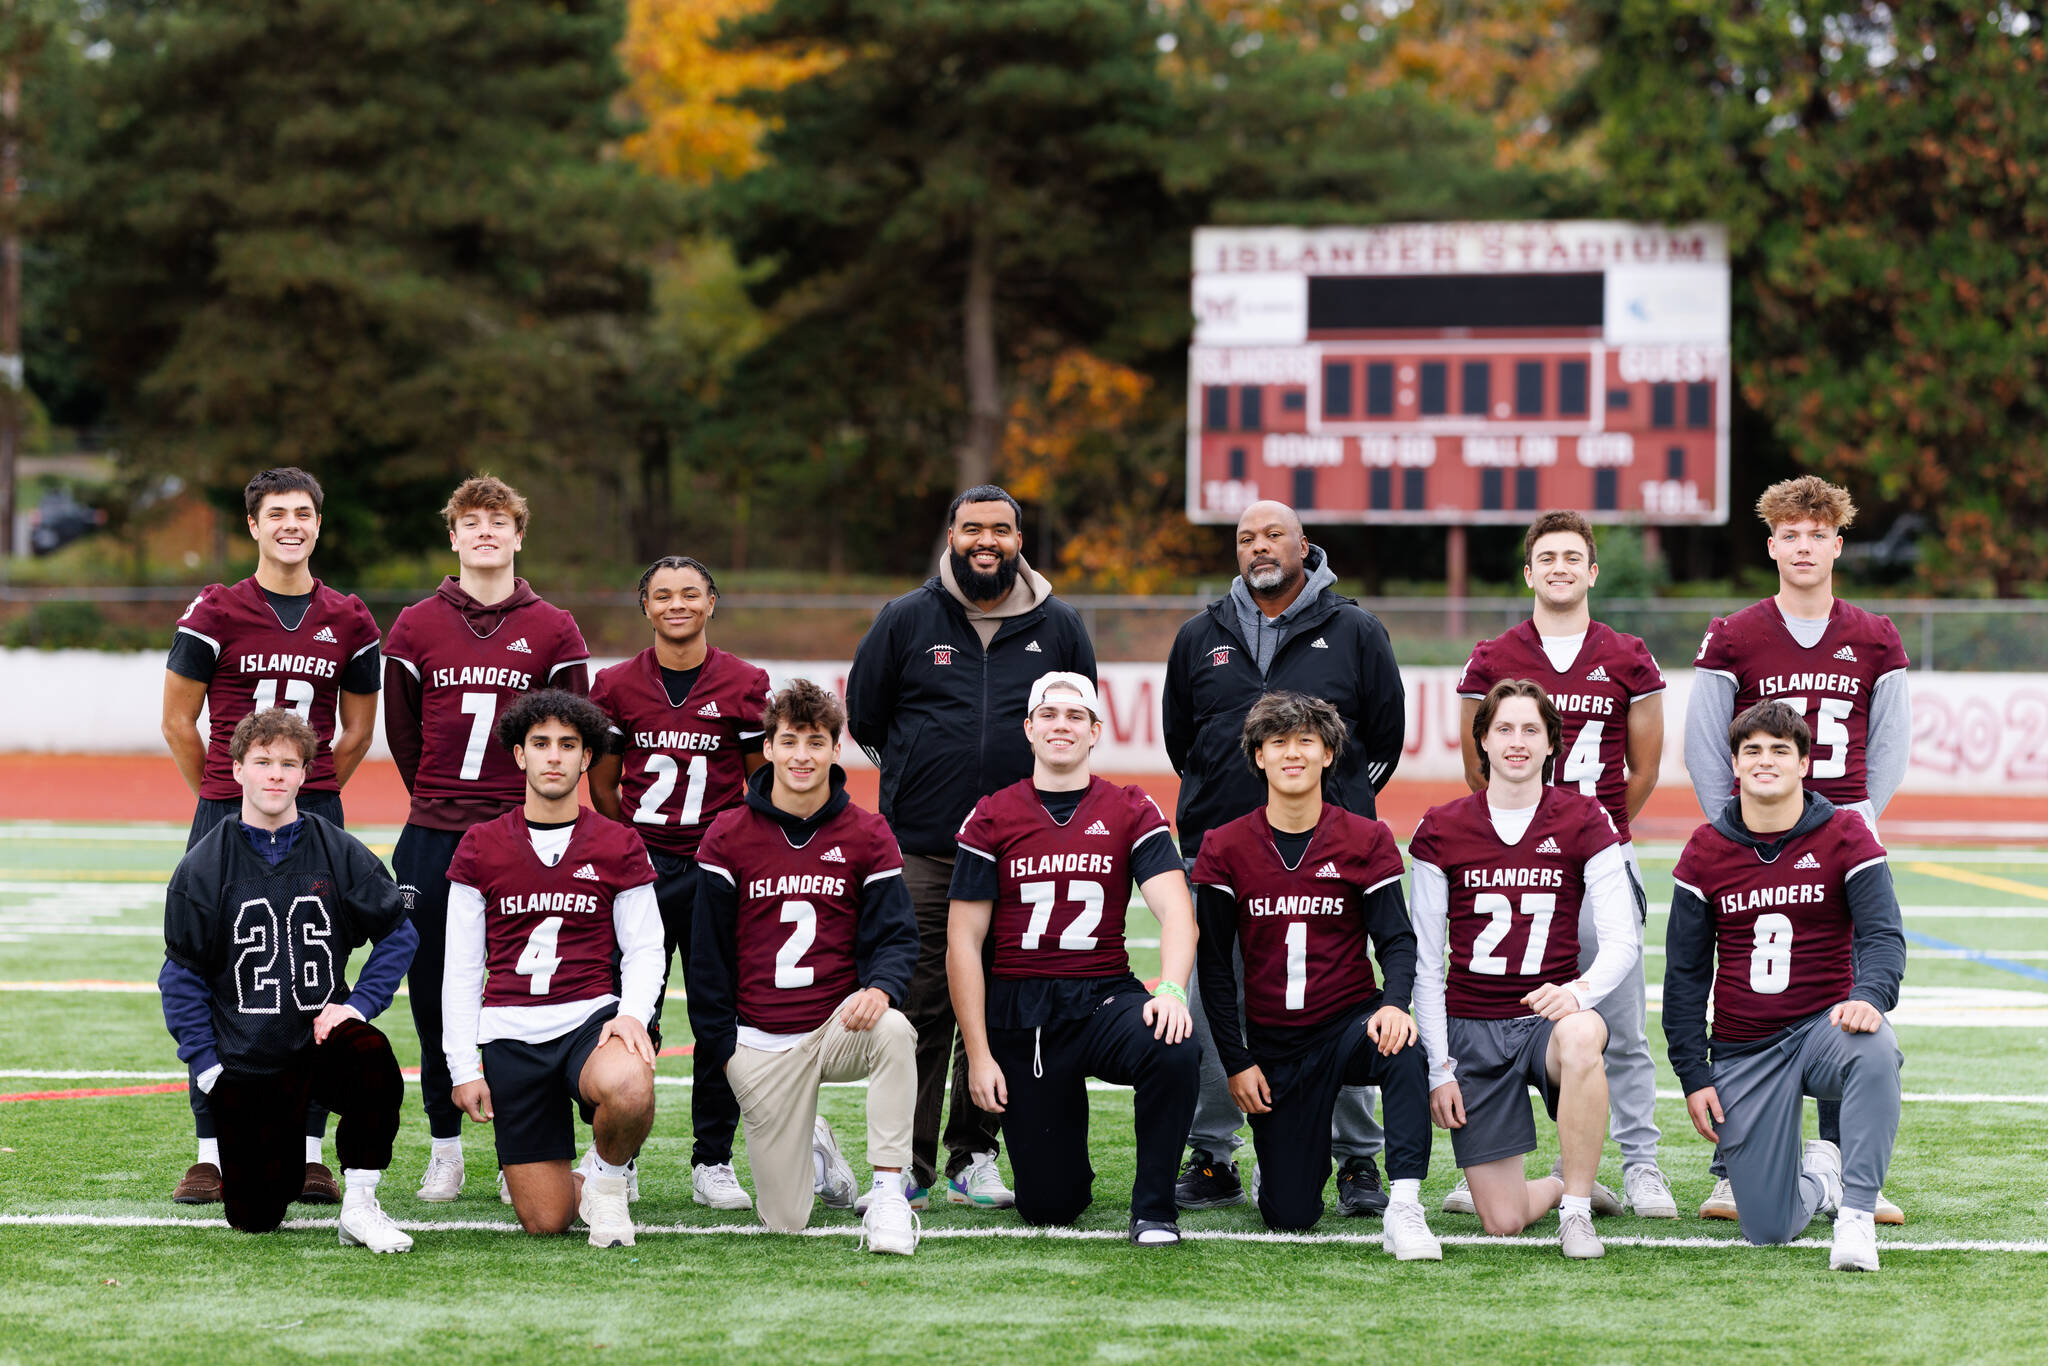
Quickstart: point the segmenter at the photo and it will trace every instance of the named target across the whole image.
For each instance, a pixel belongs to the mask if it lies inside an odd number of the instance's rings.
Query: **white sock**
[[[462,1152],[461,1140],[459,1136],[451,1138],[432,1138],[432,1155],[437,1157],[446,1156],[460,1159]]]
[[[1842,1207],[1838,1213],[1838,1219],[1859,1223],[1874,1228],[1874,1211],[1863,1211]]]
[[[306,1162],[310,1164],[324,1164],[323,1139],[317,1136],[307,1136],[305,1141],[306,1153]]]
[[[377,1170],[359,1169],[344,1169],[344,1196],[355,1195],[359,1192],[366,1196],[373,1195],[381,1179],[383,1173]]]
[[[902,1194],[904,1190],[903,1176],[901,1172],[888,1172],[876,1171],[873,1176],[871,1191],[881,1194]]]
[[[1137,1239],[1138,1245],[1156,1245],[1170,1243],[1179,1241],[1177,1235],[1165,1229],[1150,1229],[1139,1232]]]
[[[1420,1180],[1403,1178],[1391,1180],[1389,1198],[1390,1202],[1400,1202],[1419,1203]]]
[[[1569,1212],[1575,1210],[1590,1216],[1590,1196],[1575,1196],[1566,1193],[1561,1199],[1560,1208],[1560,1213]]]
[[[199,1138],[196,1161],[201,1164],[209,1164],[219,1167],[220,1163],[219,1142],[217,1138]]]
[[[609,1162],[593,1147],[589,1154],[591,1166],[597,1175],[626,1178],[630,1173],[630,1158],[627,1163],[613,1164]]]

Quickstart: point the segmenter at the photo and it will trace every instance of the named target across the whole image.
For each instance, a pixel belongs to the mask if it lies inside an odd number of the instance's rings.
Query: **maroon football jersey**
[[[1700,897],[1714,920],[1717,962],[1713,998],[1713,1036],[1718,1041],[1737,1042],[1765,1038],[1798,1021],[1847,1000],[1854,983],[1852,956],[1853,924],[1845,890],[1849,877],[1887,856],[1858,814],[1840,809],[1826,825],[1787,842],[1773,861],[1766,864],[1756,850],[1731,840],[1712,825],[1698,827],[1674,869],[1674,880]]]
[[[448,882],[473,887],[484,897],[486,977],[484,1006],[529,1006],[587,1000],[619,992],[618,947],[612,904],[622,892],[653,882],[655,875],[642,841],[634,830],[582,807],[563,858],[551,868],[535,852],[523,809],[471,827],[462,837],[449,868]]]
[[[523,802],[524,779],[508,750],[493,735],[498,716],[519,694],[547,686],[562,671],[587,662],[589,650],[571,614],[537,597],[504,613],[487,635],[479,635],[459,607],[438,593],[401,611],[383,648],[386,661],[401,664],[420,684],[421,755],[412,791],[412,819],[435,825],[430,808],[452,804],[508,810]]]
[[[807,1033],[824,1023],[844,999],[858,988],[856,945],[864,888],[879,879],[902,876],[902,857],[892,832],[880,817],[850,803],[818,828],[802,848],[793,847],[780,822],[742,803],[713,820],[696,854],[705,875],[724,877],[735,890],[736,1007],[739,1023],[774,1034]]]
[[[766,672],[729,653],[711,648],[684,702],[671,703],[652,647],[631,659],[601,671],[591,685],[591,698],[607,715],[624,743],[620,793],[622,807],[652,849],[684,857],[694,856],[711,819],[744,799],[746,773],[741,743],[760,736],[769,683]]]
[[[1113,977],[1130,971],[1124,939],[1126,913],[1132,888],[1131,853],[1143,839],[1170,836],[1165,815],[1141,788],[1117,786],[1097,776],[1066,823],[1056,822],[1039,800],[1030,778],[981,798],[960,830],[959,846],[989,858],[997,866],[999,892],[993,907],[990,934],[994,944],[993,973],[998,979]]]
[[[1734,715],[1763,700],[1780,700],[1802,714],[1812,731],[1811,766],[1804,786],[1841,806],[1867,801],[1866,750],[1872,694],[1879,679],[1908,667],[1908,659],[1895,624],[1888,618],[1869,613],[1837,598],[1821,640],[1809,650],[1792,636],[1774,598],[1769,598],[1710,624],[1695,660],[1695,669],[1725,675],[1735,682]]]
[[[1238,938],[1243,960],[1246,1015],[1254,1025],[1283,1027],[1317,1025],[1368,1001],[1379,989],[1369,953],[1366,895],[1402,878],[1403,863],[1390,830],[1381,822],[1327,804],[1298,866],[1289,870],[1275,844],[1263,808],[1206,833],[1191,876],[1196,884],[1219,887],[1235,898]]]
[[[1554,668],[1532,621],[1525,620],[1497,637],[1476,645],[1457,687],[1461,697],[1480,699],[1499,681],[1525,678],[1541,685],[1559,712],[1562,724],[1560,751],[1551,763],[1550,782],[1574,786],[1584,795],[1597,797],[1612,818],[1622,840],[1628,840],[1625,757],[1628,710],[1633,703],[1661,693],[1666,686],[1659,668],[1641,638],[1614,631],[1598,621],[1591,623],[1576,658],[1562,673]]]
[[[1441,869],[1448,882],[1446,1013],[1466,1019],[1510,1019],[1531,1013],[1521,998],[1543,984],[1565,984],[1578,978],[1578,932],[1586,863],[1602,850],[1620,843],[1618,833],[1599,802],[1568,788],[1546,787],[1531,823],[1516,845],[1503,844],[1490,815],[1484,791],[1427,811],[1409,846],[1409,858]]]
[[[232,585],[211,585],[196,597],[177,622],[177,631],[211,646],[217,662],[205,692],[210,734],[200,792],[201,800],[236,801],[244,795],[233,777],[228,743],[237,724],[254,711],[277,706],[289,707],[309,723],[318,738],[318,754],[302,788],[303,792],[338,792],[330,746],[335,733],[340,679],[349,661],[378,643],[379,627],[360,597],[342,594],[315,579],[311,602],[297,628],[285,628],[254,576]]]

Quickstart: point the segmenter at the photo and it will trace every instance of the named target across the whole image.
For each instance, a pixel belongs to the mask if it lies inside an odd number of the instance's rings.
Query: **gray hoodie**
[[[1329,567],[1325,553],[1311,542],[1302,564],[1307,580],[1291,604],[1276,617],[1268,618],[1260,607],[1242,575],[1233,580],[1229,593],[1243,640],[1251,652],[1262,678],[1267,674],[1279,642],[1292,620],[1315,604],[1324,588],[1334,586],[1338,578]]]

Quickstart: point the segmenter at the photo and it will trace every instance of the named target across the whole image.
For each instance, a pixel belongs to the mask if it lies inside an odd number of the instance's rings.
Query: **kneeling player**
[[[165,917],[166,961],[159,977],[164,1015],[198,1090],[207,1094],[218,1127],[223,1201],[229,1225],[252,1233],[275,1229],[302,1188],[305,1169],[302,1123],[309,1100],[342,1117],[335,1137],[345,1180],[338,1239],[379,1252],[407,1252],[413,1241],[383,1213],[374,1195],[396,1137],[404,1086],[390,1044],[369,1022],[389,1004],[418,944],[398,887],[373,854],[338,825],[296,808],[297,794],[315,760],[319,743],[312,728],[289,709],[268,709],[245,716],[228,741],[233,776],[243,793],[239,817],[221,821],[192,845],[169,882]],[[368,940],[376,943],[352,992],[342,976],[350,952]]]
[[[1640,968],[1641,944],[1631,884],[1618,833],[1597,799],[1544,783],[1546,766],[1557,756],[1561,719],[1538,684],[1524,680],[1497,682],[1480,703],[1473,726],[1488,790],[1429,810],[1409,846],[1415,884],[1411,902],[1418,956],[1413,1007],[1430,1060],[1432,1118],[1449,1130],[1478,1214],[1489,1235],[1514,1235],[1557,1207],[1562,1251],[1569,1259],[1604,1256],[1590,1216],[1620,1212],[1619,1200],[1596,1181],[1609,1101],[1602,1057],[1608,1030],[1593,1008]],[[1537,1145],[1526,1089],[1536,1086],[1558,1127],[1561,1165],[1543,1180],[1526,1181],[1522,1157]],[[1581,904],[1590,898],[1600,946],[1585,976],[1576,978]]]
[[[895,837],[881,818],[851,804],[837,760],[845,717],[838,700],[816,684],[799,678],[769,700],[763,720],[769,769],[750,778],[744,804],[719,815],[697,853],[702,876],[692,936],[689,1005],[698,1047],[723,1068],[740,1106],[761,1218],[772,1229],[793,1233],[808,1224],[815,1195],[842,1209],[855,1201],[855,1181],[828,1123],[816,1114],[819,1084],[867,1079],[868,1159],[875,1173],[862,1227],[871,1252],[914,1253],[919,1233],[900,1175],[911,1159],[916,1080],[914,1029],[899,1009],[919,949],[916,922]]]
[[[1322,802],[1322,777],[1344,748],[1347,728],[1334,707],[1319,699],[1283,692],[1263,696],[1246,715],[1241,748],[1268,784],[1267,806],[1207,833],[1195,864],[1203,1001],[1233,1098],[1251,1120],[1259,1161],[1258,1204],[1269,1227],[1299,1231],[1317,1223],[1330,1170],[1331,1115],[1341,1086],[1372,1085],[1383,1088],[1390,1197],[1385,1213],[1386,1247],[1400,1260],[1441,1260],[1441,1246],[1429,1230],[1418,1198],[1431,1146],[1427,1067],[1407,1005],[1414,975],[1415,943],[1401,894],[1402,860],[1386,825]],[[1246,1028],[1239,1028],[1233,958],[1242,949]],[[1381,992],[1368,957],[1368,937],[1378,954],[1387,988]]]
[[[1042,675],[1031,689],[1024,728],[1034,756],[1033,777],[980,799],[962,828],[951,890],[947,969],[951,994],[968,1056],[970,1092],[975,1104],[999,1116],[1010,1148],[1018,1212],[1032,1224],[1070,1224],[1092,1201],[1086,1082],[1090,1076],[1135,1087],[1136,1172],[1130,1240],[1143,1245],[1177,1244],[1175,1172],[1197,1096],[1199,1064],[1185,992],[1196,948],[1189,887],[1163,815],[1140,787],[1119,788],[1089,773],[1089,757],[1101,734],[1101,710],[1093,683],[1076,673]],[[1125,916],[1133,879],[1161,924],[1162,981],[1152,993],[1131,973],[1124,942]],[[992,985],[983,977],[984,942],[994,935]]]
[[[655,1050],[645,1028],[663,977],[663,937],[651,864],[638,832],[578,805],[577,788],[590,762],[606,743],[607,718],[589,701],[557,689],[519,697],[500,717],[495,733],[526,778],[524,806],[466,831],[449,866],[448,935],[442,994],[443,1039],[456,1105],[474,1121],[492,1123],[507,1194],[526,1232],[560,1234],[580,1213],[592,1247],[633,1246],[634,1229],[628,1206],[629,1165],[653,1124]],[[571,1172],[575,1148],[571,1102],[594,1129],[590,1172]]]
[[[1812,740],[1804,719],[1782,702],[1764,701],[1741,713],[1728,730],[1739,796],[1689,840],[1674,873],[1663,1012],[1670,1057],[1696,1130],[1718,1146],[1736,1197],[1742,1233],[1752,1243],[1782,1243],[1799,1236],[1816,1213],[1837,1209],[1831,1267],[1876,1271],[1875,1209],[1901,1118],[1900,1050],[1883,1013],[1896,1004],[1906,958],[1901,917],[1884,851],[1860,816],[1802,788]],[[1815,1139],[1798,1150],[1804,1094],[1841,1104],[1841,1144]],[[1710,989],[1714,1012],[1710,1039],[1706,1015]]]

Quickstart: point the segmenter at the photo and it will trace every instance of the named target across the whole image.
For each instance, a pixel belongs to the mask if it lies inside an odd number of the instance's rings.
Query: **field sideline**
[[[167,1188],[191,1159],[189,1113],[152,984],[160,958],[160,884],[183,844],[176,828],[42,824],[0,825],[0,1273],[0,1362],[431,1359],[495,1362],[590,1355],[602,1360],[1320,1361],[1386,1355],[1418,1360],[1618,1361],[1705,1353],[1748,1360],[2038,1361],[2040,1304],[2048,1301],[2048,1212],[2039,1161],[2048,1121],[2048,856],[2032,850],[1895,849],[1894,862],[1911,941],[1906,997],[1893,1017],[1907,1055],[1905,1117],[1888,1193],[1909,1212],[1906,1227],[1880,1231],[1885,1270],[1868,1278],[1828,1273],[1825,1222],[1792,1248],[1750,1249],[1728,1224],[1602,1219],[1606,1261],[1572,1266],[1556,1256],[1551,1219],[1519,1239],[1487,1239],[1471,1217],[1431,1215],[1447,1246],[1443,1265],[1396,1265],[1377,1248],[1378,1223],[1328,1217],[1310,1236],[1274,1237],[1248,1208],[1187,1215],[1185,1247],[1143,1255],[1121,1242],[1130,1172],[1129,1092],[1102,1086],[1092,1096],[1097,1201],[1076,1232],[1033,1233],[1012,1216],[935,1206],[914,1259],[879,1259],[855,1252],[852,1216],[821,1210],[809,1237],[781,1237],[688,1200],[687,1057],[663,1058],[660,1117],[643,1159],[642,1240],[630,1253],[597,1254],[578,1238],[527,1240],[490,1195],[489,1135],[468,1133],[469,1197],[454,1206],[423,1206],[410,1194],[424,1160],[425,1119],[411,1101],[383,1202],[420,1240],[410,1256],[379,1259],[339,1248],[319,1210],[270,1238],[231,1233],[212,1210],[172,1206]],[[1666,1071],[1660,1084],[1665,1169],[1687,1212],[1706,1193],[1706,1156]],[[1655,998],[1673,845],[1647,843],[1649,974]],[[861,1087],[830,1088],[823,1102],[861,1172]],[[1455,1178],[1442,1134],[1424,1194],[1432,1208]],[[382,1021],[407,1066],[418,1056],[402,1004]],[[1141,974],[1157,971],[1150,939],[1133,951]],[[1602,1179],[1619,1185],[1619,1161],[1610,1148]],[[392,829],[364,829],[372,845],[389,845]]]

